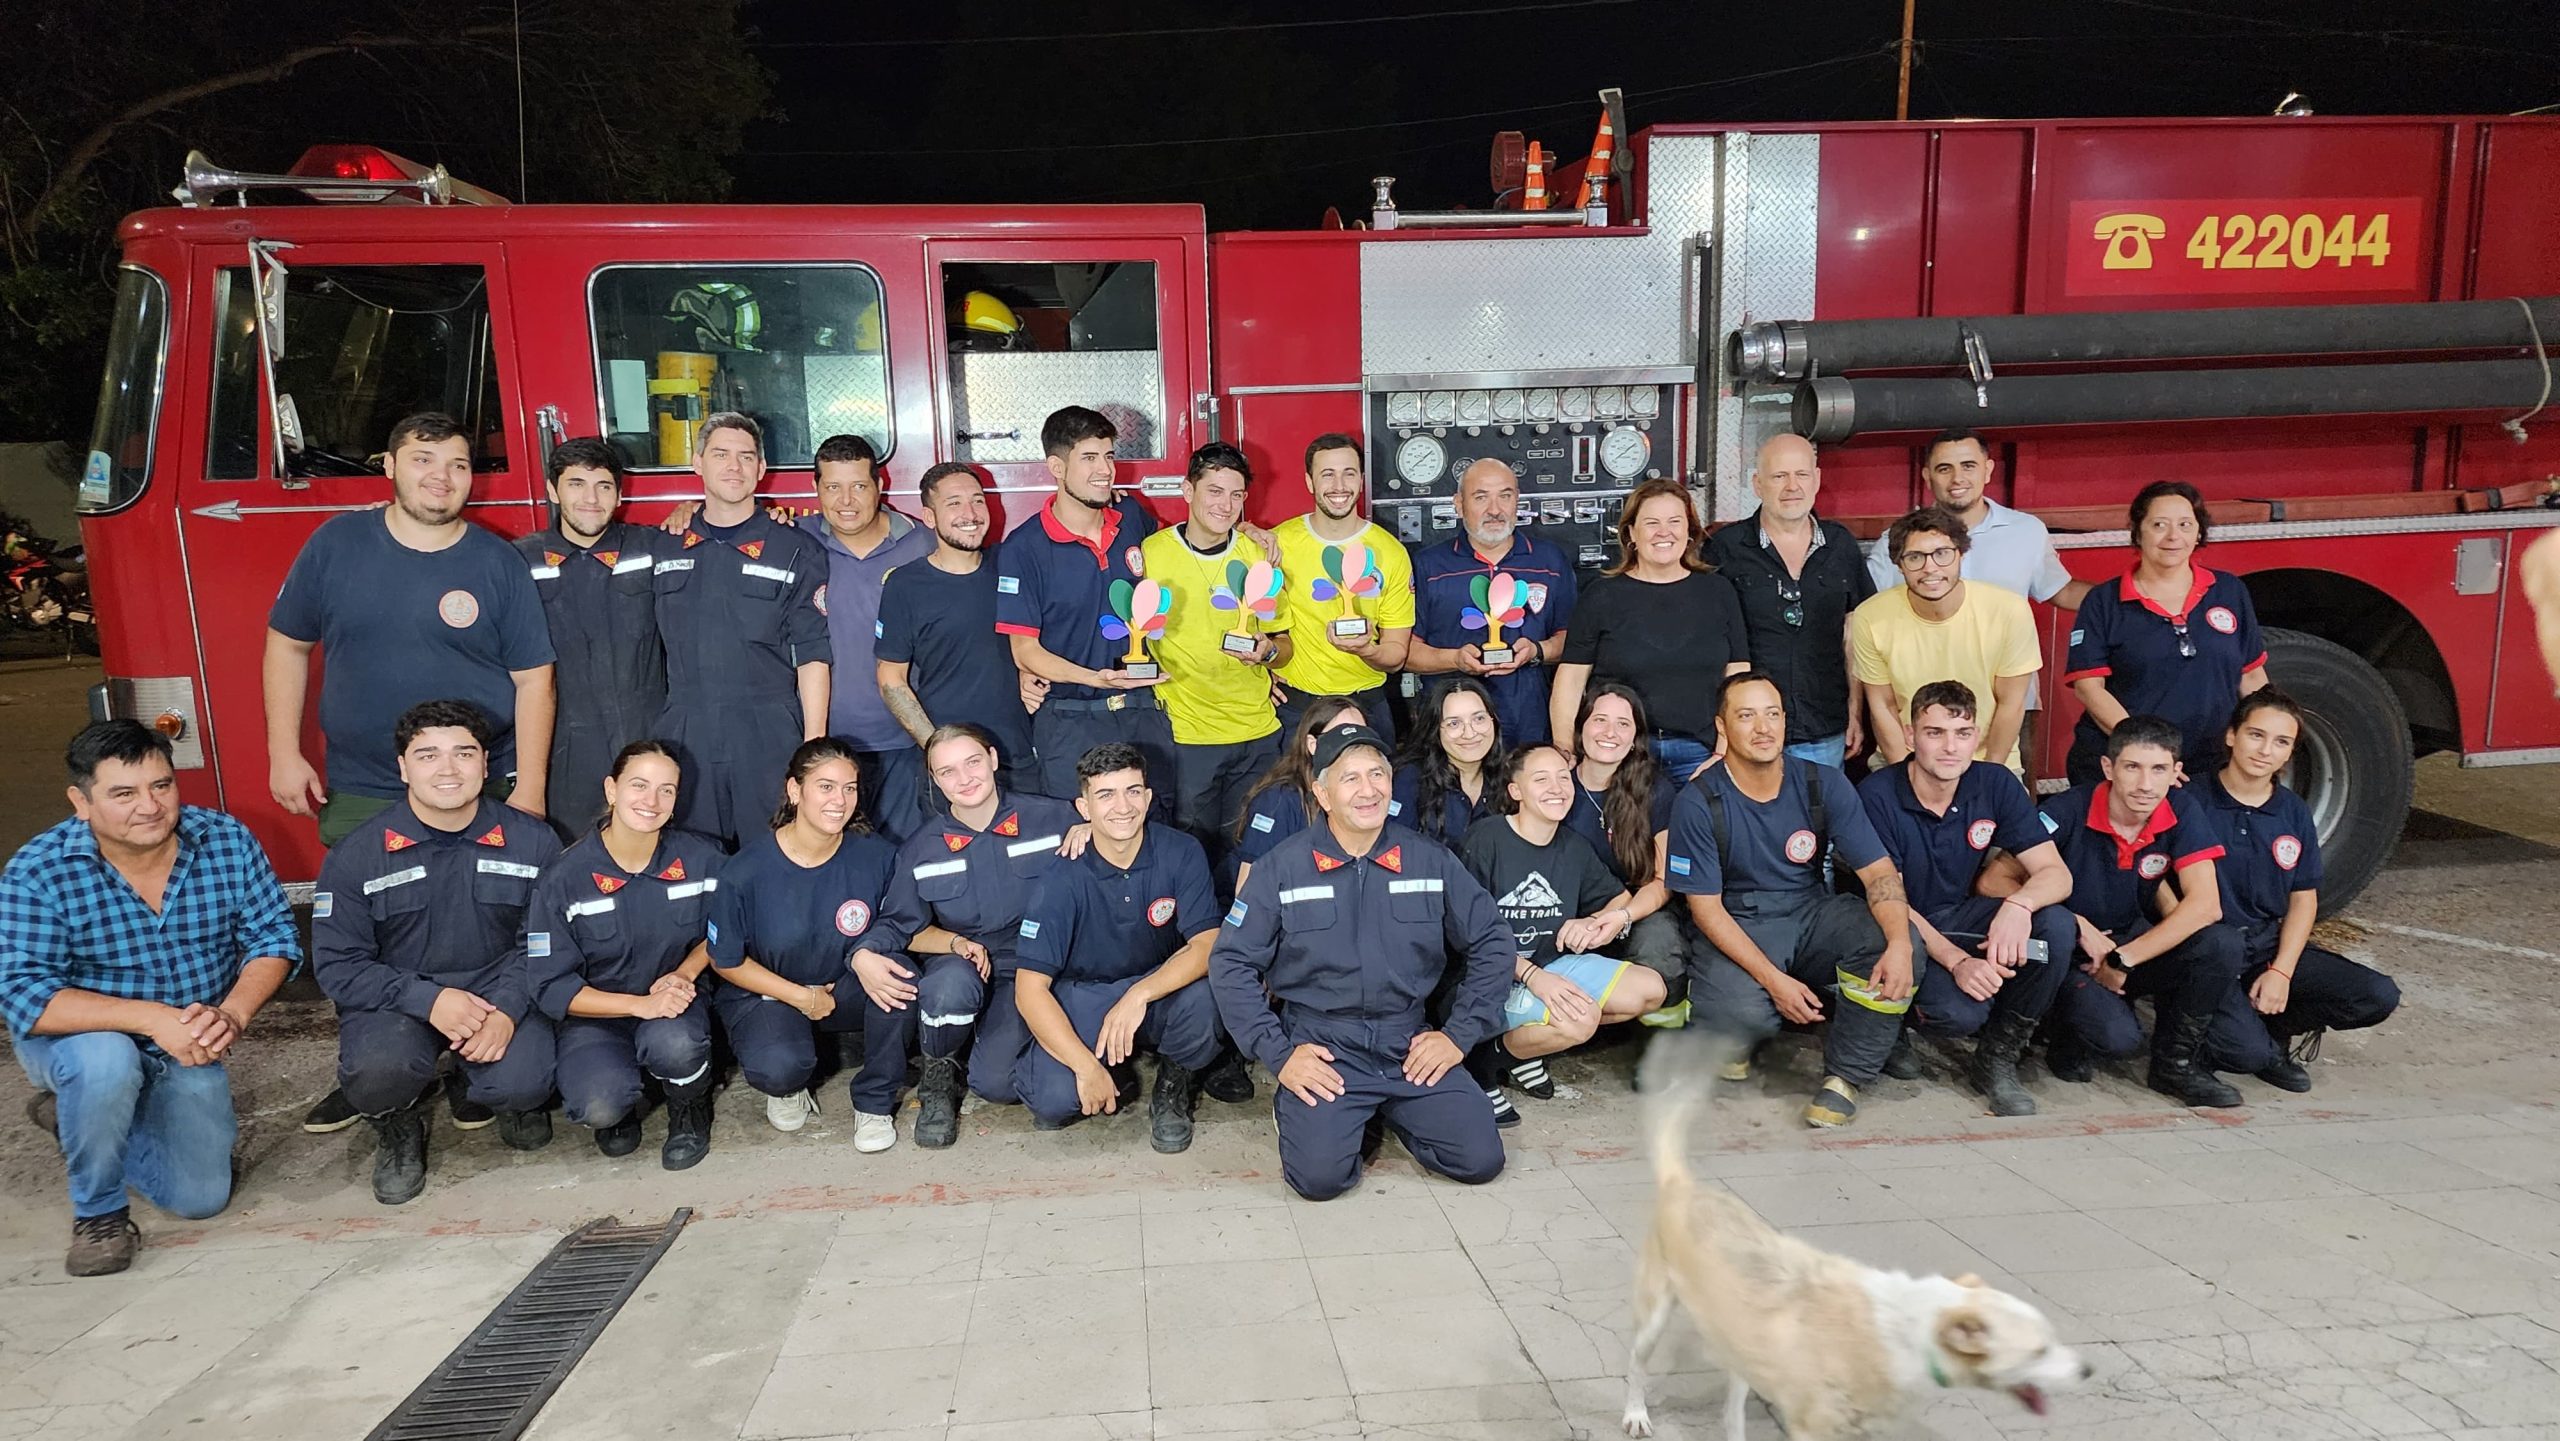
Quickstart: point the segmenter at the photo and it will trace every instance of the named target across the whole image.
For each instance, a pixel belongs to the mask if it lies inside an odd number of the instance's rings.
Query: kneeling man
[[[1424,1168],[1472,1185],[1498,1176],[1505,1159],[1492,1105],[1460,1066],[1465,1054],[1500,1030],[1516,944],[1489,895],[1449,850],[1386,818],[1394,782],[1386,743],[1365,725],[1323,732],[1313,755],[1314,795],[1325,818],[1257,860],[1218,937],[1210,968],[1220,1013],[1241,1050],[1277,1076],[1276,1116],[1283,1177],[1295,1192],[1314,1201],[1349,1191],[1361,1175],[1373,1122],[1395,1131]],[[1426,1007],[1454,960],[1461,968],[1442,1027],[1427,1028]]]
[[[133,720],[94,723],[75,735],[66,755],[74,816],[37,835],[0,870],[0,1004],[17,1058],[39,1093],[29,1113],[56,1137],[66,1162],[75,1222],[65,1270],[76,1277],[117,1273],[129,1267],[140,1237],[128,1209],[127,1190],[176,1215],[195,1220],[219,1213],[230,1199],[236,1122],[224,1058],[302,956],[290,912],[267,858],[245,827],[224,813],[180,804],[169,739]]]

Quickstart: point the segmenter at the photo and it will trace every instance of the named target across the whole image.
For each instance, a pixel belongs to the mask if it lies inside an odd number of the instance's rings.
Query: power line
[[[2453,53],[2486,54],[2507,57],[2550,58],[2509,46],[2476,45],[2421,37],[2443,32],[2374,30],[2309,25],[2252,15],[2196,9],[2149,0],[2103,0],[2121,8],[2258,27],[2263,32],[2281,33],[2310,38],[2352,39],[2371,43],[2394,44],[2436,49]]]
[[[1546,0],[1536,3],[1341,18],[1158,27],[1109,31],[1081,31],[1043,34],[759,42],[755,48],[767,50],[821,50],[1075,42],[1109,39],[1171,37],[1360,26],[1525,13],[1617,7],[1642,3],[1646,0]]]

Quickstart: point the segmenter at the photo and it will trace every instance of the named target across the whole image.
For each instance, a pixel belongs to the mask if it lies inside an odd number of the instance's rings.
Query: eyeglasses
[[[2196,658],[2199,652],[2190,634],[2187,624],[2182,620],[2172,620],[2171,625],[2177,642],[2179,654],[2183,658]]]
[[[1783,623],[1792,628],[1801,628],[1805,618],[1802,587],[1799,582],[1781,580],[1776,589],[1783,606],[1779,614]]]
[[[1909,571],[1954,565],[1959,558],[1959,552],[1951,546],[1942,546],[1926,551],[1906,551],[1897,558],[1900,568]]]

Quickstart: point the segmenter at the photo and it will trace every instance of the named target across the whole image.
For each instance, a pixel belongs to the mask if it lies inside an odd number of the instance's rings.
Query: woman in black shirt
[[[1749,667],[1749,642],[1740,601],[1729,580],[1711,570],[1701,558],[1701,536],[1686,488],[1672,479],[1646,481],[1627,497],[1618,525],[1620,560],[1582,594],[1572,617],[1549,703],[1552,734],[1570,738],[1584,692],[1594,681],[1623,681],[1645,698],[1655,723],[1650,748],[1675,781],[1683,784],[1713,755],[1716,692],[1724,676]]]

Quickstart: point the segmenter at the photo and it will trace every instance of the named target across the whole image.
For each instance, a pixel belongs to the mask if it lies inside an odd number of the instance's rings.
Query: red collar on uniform
[[[1317,873],[1322,874],[1353,864],[1352,860],[1331,852],[1320,845],[1310,848]],[[1382,868],[1392,873],[1402,874],[1401,844],[1371,854],[1369,859]]]
[[[419,843],[416,839],[403,834],[395,830],[386,829],[384,833],[384,852],[394,853],[411,847]]]
[[[2095,787],[2086,823],[2088,829],[2112,839],[2116,844],[2118,870],[2130,870],[2134,868],[2138,854],[2162,833],[2177,823],[2170,798],[2165,797],[2147,819],[2139,833],[2129,842],[2113,827],[2110,818],[2111,783],[2102,781]]]
[[[689,528],[683,533],[682,542],[682,547],[686,549],[692,548],[704,542],[706,538]]]
[[[482,846],[495,847],[503,847],[506,843],[502,824],[494,824],[489,830],[476,838],[475,843]]]
[[[1067,528],[1058,519],[1055,510],[1057,495],[1053,495],[1039,513],[1044,532],[1051,540],[1062,544],[1072,543],[1085,548],[1093,554],[1098,564],[1108,568],[1110,549],[1122,519],[1116,503],[1102,511],[1100,534],[1097,538],[1089,539]]]
[[[2163,609],[2139,588],[2137,581],[2140,563],[2138,559],[2130,565],[2120,581],[2120,596],[2168,620],[2182,623],[2195,606],[2206,594],[2217,579],[2216,575],[2201,565],[2191,564],[2192,584],[2187,598],[2174,614]]]
[[[610,896],[622,888],[628,883],[626,878],[606,875],[602,873],[591,873],[591,877],[600,894]]]
[[[590,551],[591,556],[601,564],[609,569],[619,563],[620,553],[617,549],[608,551]]]
[[[990,828],[996,834],[1008,837],[1018,837],[1021,832],[1018,811],[1009,811]]]
[[[1331,855],[1319,848],[1312,851],[1314,865],[1320,875],[1350,864],[1347,860]]]
[[[1377,854],[1374,858],[1377,864],[1390,872],[1400,874],[1402,869],[1401,849],[1400,845],[1391,847],[1385,851]]]
[[[655,874],[654,878],[662,881],[677,882],[686,880],[686,871],[683,861],[679,857],[670,860],[667,866]]]

